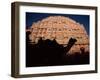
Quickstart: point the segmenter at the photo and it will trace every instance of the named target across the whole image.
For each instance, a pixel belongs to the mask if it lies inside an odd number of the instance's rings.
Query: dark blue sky
[[[36,13],[30,12],[26,12],[26,28],[29,28],[32,24],[33,22],[37,22],[38,20],[42,20],[44,18],[51,16],[63,16],[68,17],[72,19],[81,24],[83,24],[89,36],[89,19],[90,21],[89,15],[80,15],[66,14],[58,14],[44,13]]]

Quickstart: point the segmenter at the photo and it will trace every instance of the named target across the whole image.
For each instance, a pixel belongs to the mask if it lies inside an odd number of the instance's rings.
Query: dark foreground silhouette
[[[29,36],[30,33],[28,31],[26,34],[26,67],[30,67],[41,66],[49,66],[64,65],[72,65],[76,64],[74,65],[81,64],[89,64],[89,52],[84,53],[86,52],[84,52],[84,48],[80,48],[81,52],[81,55],[80,53],[76,53],[72,55],[66,55],[67,53],[75,43],[77,40],[72,38],[70,38],[70,39],[67,46],[66,47],[62,47],[64,46],[58,44],[55,39],[51,41],[52,40],[46,39],[48,40],[42,40],[42,39],[41,37],[37,44],[31,44],[28,36]]]

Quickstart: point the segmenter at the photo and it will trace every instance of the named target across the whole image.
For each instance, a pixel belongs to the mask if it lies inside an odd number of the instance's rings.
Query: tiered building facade
[[[40,20],[42,21],[35,22],[33,23],[29,30],[30,30],[31,34],[30,33],[29,37],[32,43],[37,43],[41,36],[43,40],[49,39],[51,40],[55,39],[56,40],[58,44],[60,44],[64,46],[66,46],[70,38],[75,38],[77,41],[75,44],[68,53],[71,54],[76,52],[80,52],[80,48],[84,48],[86,52],[87,50],[89,53],[89,36],[88,36],[86,31],[83,25],[78,23],[78,22],[75,21],[67,17],[61,16],[51,16],[49,17],[48,17],[44,19]]]

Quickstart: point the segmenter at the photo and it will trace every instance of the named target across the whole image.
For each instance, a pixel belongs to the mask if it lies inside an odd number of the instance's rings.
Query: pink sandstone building
[[[68,53],[71,54],[78,52],[80,52],[80,48],[84,48],[86,52],[89,52],[89,36],[88,36],[86,31],[83,25],[78,23],[78,22],[75,21],[67,17],[61,16],[52,16],[45,18],[40,21],[36,22],[33,23],[29,30],[30,30],[31,34],[30,33],[29,38],[33,44],[37,43],[41,36],[43,40],[49,39],[51,40],[55,39],[56,40],[58,44],[60,44],[64,46],[67,45],[68,42],[70,38],[75,38],[77,41],[73,47],[72,47]]]

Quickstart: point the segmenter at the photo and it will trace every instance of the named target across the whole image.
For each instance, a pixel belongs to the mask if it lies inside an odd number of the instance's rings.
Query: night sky
[[[72,19],[81,24],[83,24],[89,36],[89,19],[90,21],[89,15],[80,15],[66,14],[60,14],[46,13],[36,13],[30,12],[26,12],[26,28],[29,28],[32,24],[33,22],[37,22],[38,20],[42,20],[44,18],[51,16],[63,16],[68,17]]]

